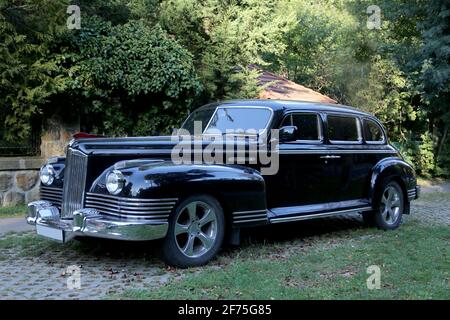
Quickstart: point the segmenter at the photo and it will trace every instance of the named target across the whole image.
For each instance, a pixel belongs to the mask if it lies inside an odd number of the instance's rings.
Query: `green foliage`
[[[449,148],[448,129],[450,121],[449,81],[450,75],[450,4],[444,0],[431,2],[421,0],[413,2],[406,0],[383,0],[376,3],[381,9],[381,29],[369,30],[366,25],[368,15],[365,9],[374,4],[371,0],[351,1],[340,1],[324,0],[313,2],[306,0],[296,0],[289,2],[299,21],[284,34],[285,50],[283,54],[270,57],[273,71],[287,75],[291,79],[327,94],[344,104],[352,105],[375,114],[382,120],[388,130],[391,140],[399,142],[411,162],[415,163],[419,173],[425,175],[444,175],[448,173],[449,161],[446,153]]]
[[[419,175],[426,177],[430,177],[435,174],[442,173],[439,168],[436,167],[436,164],[434,150],[434,145],[431,133],[426,132],[420,136],[420,140],[416,140],[412,137],[411,133],[408,133],[403,141],[395,143],[395,145],[399,150],[407,162],[411,163]]]
[[[294,21],[292,15],[285,13],[286,6],[281,3],[265,0],[224,1],[210,0],[169,0],[163,2],[161,6],[160,20],[163,27],[186,47],[195,56],[196,66],[205,89],[205,99],[210,100],[222,99],[228,97],[255,97],[254,90],[250,89],[255,80],[256,72],[246,72],[236,76],[236,67],[241,66],[245,67],[251,64],[266,64],[263,55],[279,55],[284,51],[285,45],[282,41],[282,35]],[[242,93],[241,88],[245,88]]]
[[[157,133],[167,129],[180,115],[188,113],[189,107],[201,90],[192,61],[192,56],[158,26],[151,27],[142,21],[136,20],[114,26],[109,22],[92,16],[83,20],[83,27],[77,34],[70,37],[69,45],[62,48],[57,57],[62,67],[66,64],[67,84],[73,95],[82,97],[83,113],[95,121],[87,119],[85,125],[98,132],[110,135],[120,135],[135,134],[135,121],[141,129],[143,119],[150,114],[155,118],[146,123],[147,127],[136,132],[143,134]],[[63,52],[69,52],[68,56]]]
[[[356,21],[354,17],[344,10],[340,8],[331,1],[292,1],[289,5],[287,11],[295,13],[296,21],[283,36],[286,49],[279,57],[273,57],[274,62],[273,66],[279,72],[287,75],[289,79],[301,84],[326,92],[335,97],[342,95],[339,88],[336,84],[338,79],[344,77],[343,72],[354,66],[355,61],[352,50],[353,37],[356,29]]]
[[[48,47],[53,38],[61,30],[57,26],[61,20],[65,7],[61,1],[43,0],[29,0],[21,1],[5,0],[0,3],[0,119],[5,127],[4,131],[6,139],[11,141],[24,140],[31,132],[31,119],[42,111],[42,107],[48,100],[50,96],[63,90],[64,86],[57,67],[53,62],[46,59],[48,52]]]

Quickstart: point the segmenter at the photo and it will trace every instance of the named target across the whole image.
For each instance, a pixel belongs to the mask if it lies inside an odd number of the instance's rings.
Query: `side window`
[[[356,117],[348,116],[342,116],[330,115],[327,117],[328,129],[328,136],[330,141],[338,142],[358,142],[361,140],[360,135],[358,120]]]
[[[363,119],[363,125],[364,137],[367,142],[376,142],[380,143],[384,142],[384,136],[382,130],[379,125],[375,122],[371,120],[367,119]]]
[[[296,114],[288,115],[283,121],[282,126],[287,126],[292,125],[297,127],[297,133],[296,140],[300,140],[315,141],[321,140],[320,119],[317,114],[301,113],[303,114]]]

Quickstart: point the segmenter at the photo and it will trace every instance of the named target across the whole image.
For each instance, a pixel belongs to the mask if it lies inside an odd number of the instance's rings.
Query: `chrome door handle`
[[[338,155],[325,155],[327,156],[322,156],[319,158],[324,159],[338,159],[342,157]]]

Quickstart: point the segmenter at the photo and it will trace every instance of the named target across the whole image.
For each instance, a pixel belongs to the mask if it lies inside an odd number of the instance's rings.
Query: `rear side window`
[[[297,131],[296,140],[300,140],[315,141],[321,140],[320,122],[318,114],[304,114],[296,114],[288,115],[284,120],[282,126],[288,126],[292,125],[297,127]]]
[[[383,132],[380,126],[374,121],[368,119],[364,119],[363,121],[364,137],[366,141],[370,143],[370,142],[383,143],[384,141],[384,137]]]
[[[328,136],[330,141],[335,142],[358,142],[361,140],[360,135],[358,120],[356,117],[346,116],[340,116],[330,115],[327,117],[328,129]]]

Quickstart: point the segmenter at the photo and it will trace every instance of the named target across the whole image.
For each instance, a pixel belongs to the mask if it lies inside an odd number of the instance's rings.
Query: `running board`
[[[343,210],[329,212],[312,214],[307,214],[294,216],[284,217],[277,217],[269,218],[269,222],[273,224],[274,223],[279,223],[295,221],[307,220],[311,219],[328,217],[341,215],[346,214],[364,212],[373,210],[372,207],[358,207],[360,208],[355,208]]]

